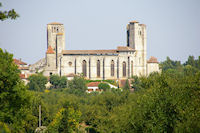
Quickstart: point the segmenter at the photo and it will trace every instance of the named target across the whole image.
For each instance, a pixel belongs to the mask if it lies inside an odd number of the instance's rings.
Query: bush
[[[53,86],[53,88],[66,88],[67,86],[67,78],[64,76],[61,77],[57,75],[51,75],[50,78],[50,82]]]
[[[43,73],[38,73],[40,74],[35,74],[30,76],[28,79],[30,82],[28,84],[30,90],[39,91],[44,91],[46,89],[45,84],[47,84],[48,81],[46,77],[41,74]]]
[[[110,86],[106,83],[100,83],[98,86],[98,88],[103,90],[106,91],[110,89]]]

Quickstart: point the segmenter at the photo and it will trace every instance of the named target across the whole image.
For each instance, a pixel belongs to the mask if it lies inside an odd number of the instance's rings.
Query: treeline
[[[34,132],[38,126],[38,114],[39,104],[42,108],[42,125],[46,127],[46,132],[52,133],[61,132],[84,132],[97,133],[112,132],[116,133],[121,132],[131,133],[136,132],[193,132],[195,133],[200,131],[200,69],[199,65],[200,59],[195,60],[191,55],[186,62],[182,64],[178,61],[174,61],[167,57],[166,61],[161,63],[162,73],[153,73],[147,77],[138,77],[134,76],[132,86],[135,90],[132,94],[126,86],[124,89],[106,89],[101,93],[93,93],[89,94],[85,93],[86,84],[91,81],[87,81],[82,77],[76,77],[72,80],[68,81],[65,77],[61,77],[54,75],[50,77],[51,87],[47,90],[45,85],[48,80],[40,74],[37,74],[29,77],[30,83],[25,87],[19,77],[19,71],[12,61],[12,55],[6,52],[0,51],[0,123],[1,131],[12,132]]]

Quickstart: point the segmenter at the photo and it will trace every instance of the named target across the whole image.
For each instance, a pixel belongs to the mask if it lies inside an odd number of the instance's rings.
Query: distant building
[[[13,59],[13,62],[17,65],[19,70],[20,70],[20,77],[25,83],[26,84],[27,83],[27,79],[30,73],[29,68],[29,66],[27,65],[28,64],[22,61],[20,60],[22,59],[17,60],[19,59]]]
[[[53,74],[57,74],[63,76],[69,76],[71,79],[75,75],[82,73],[85,78],[93,80],[104,80],[108,79],[115,80],[119,80],[129,78],[134,75],[142,76],[140,75],[146,76],[155,71],[159,72],[159,64],[156,58],[152,56],[148,62],[146,57],[147,53],[147,44],[146,37],[147,39],[146,30],[146,25],[140,23],[136,21],[131,21],[127,26],[127,42],[126,46],[118,46],[117,49],[95,50],[65,50],[65,32],[63,24],[54,22],[47,25],[47,46],[46,57],[31,65],[29,69],[30,73],[35,73],[36,71],[40,72],[43,71],[44,76],[49,76]]]
[[[87,90],[86,92],[88,93],[95,92],[99,92],[103,91],[99,89],[98,86],[101,82],[91,82],[87,84],[88,89]]]

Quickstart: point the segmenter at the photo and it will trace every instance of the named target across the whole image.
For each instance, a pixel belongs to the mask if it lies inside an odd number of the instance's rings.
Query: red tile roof
[[[158,63],[157,58],[152,56],[151,56],[149,60],[148,59],[147,63]]]
[[[25,79],[25,74],[20,74],[20,78],[23,79]]]
[[[17,65],[27,65],[27,63],[23,62],[22,61],[17,59],[13,59],[14,63]]]
[[[91,82],[86,85],[89,87],[98,87],[98,85],[102,82]]]
[[[47,54],[54,54],[55,53],[51,46],[49,45],[47,50],[46,53]]]
[[[23,70],[29,70],[29,67],[18,67],[18,69]]]

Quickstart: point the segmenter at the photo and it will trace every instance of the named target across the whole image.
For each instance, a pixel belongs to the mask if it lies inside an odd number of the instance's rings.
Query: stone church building
[[[47,26],[47,46],[46,57],[31,65],[29,69],[31,73],[35,73],[37,71],[43,71],[44,76],[49,76],[53,74],[56,74],[69,77],[75,75],[82,74],[88,79],[94,80],[119,79],[125,79],[130,77],[133,75],[142,76],[140,75],[146,76],[155,71],[159,72],[159,65],[157,60],[155,57],[151,57],[147,62],[147,51],[146,47],[147,43],[146,38],[147,37],[146,30],[146,26],[136,21],[131,21],[127,26],[127,46],[119,46],[115,49],[97,50],[65,50],[65,34],[64,25],[60,23],[49,23]]]

